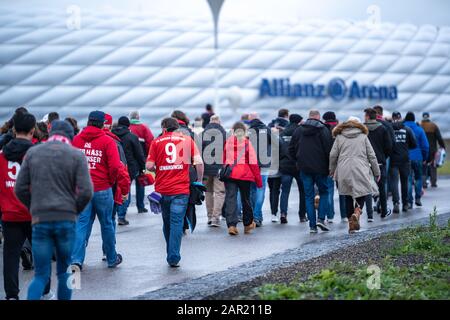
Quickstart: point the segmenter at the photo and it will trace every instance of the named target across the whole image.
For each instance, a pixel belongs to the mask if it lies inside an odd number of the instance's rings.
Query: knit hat
[[[422,116],[423,120],[429,120],[430,119],[430,115],[429,112],[423,112]]]
[[[335,113],[331,111],[329,111],[323,114],[323,120],[327,122],[335,122],[337,121]]]
[[[392,113],[392,119],[395,120],[401,119],[401,113],[397,111],[396,111]]]
[[[289,121],[292,123],[299,124],[303,119],[303,117],[301,115],[297,114],[291,114],[289,117]]]
[[[88,119],[91,121],[95,121],[99,122],[104,123],[105,119],[105,113],[101,111],[95,110],[97,111],[92,111],[89,115]]]
[[[107,125],[111,126],[113,122],[113,119],[111,115],[109,114],[105,114],[105,120],[104,124]]]
[[[130,121],[127,116],[123,116],[118,119],[118,125],[128,127],[130,126]]]
[[[404,120],[406,121],[410,121],[415,122],[415,116],[413,112],[408,112],[405,117]]]
[[[51,136],[55,135],[59,135],[63,136],[72,140],[74,136],[74,131],[72,126],[69,122],[61,120],[53,120],[51,124],[51,130],[49,135]]]

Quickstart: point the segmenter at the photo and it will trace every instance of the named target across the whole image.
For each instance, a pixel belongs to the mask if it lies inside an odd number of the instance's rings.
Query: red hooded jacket
[[[236,136],[232,136],[227,139],[224,149],[223,158],[224,164],[234,165],[237,160],[237,164],[232,169],[231,179],[240,180],[255,182],[258,188],[262,188],[262,180],[255,151],[253,147],[247,138],[239,142]],[[243,154],[245,145],[246,149],[245,155]]]
[[[2,221],[9,222],[31,222],[31,216],[28,210],[17,198],[14,192],[15,183],[20,168],[20,164],[16,162],[8,161],[2,151],[0,153],[0,210],[2,213]]]
[[[94,192],[102,191],[112,187],[116,183],[120,169],[123,165],[121,164],[118,149],[116,143],[112,138],[108,137],[103,130],[93,126],[87,126],[73,139],[72,146],[79,148],[86,156],[92,181],[94,186]]]

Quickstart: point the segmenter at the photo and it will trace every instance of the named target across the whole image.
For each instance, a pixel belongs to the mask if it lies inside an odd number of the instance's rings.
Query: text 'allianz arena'
[[[138,108],[142,117],[152,128],[158,127],[160,119],[176,108],[185,111],[191,118],[200,114],[206,103],[214,103],[214,43],[211,19],[197,20],[153,16],[145,14],[135,15],[83,11],[80,28],[68,28],[66,11],[22,10],[1,9],[0,14],[0,120],[6,120],[17,106],[24,105],[39,117],[51,111],[57,111],[64,117],[69,115],[78,118],[83,126],[89,112],[97,108],[110,113],[116,118]],[[226,125],[230,124],[246,111],[257,111],[266,121],[276,116],[276,109],[286,107],[305,116],[308,109],[314,107],[322,111],[335,110],[340,120],[352,115],[361,116],[363,108],[380,102],[388,111],[415,111],[418,120],[423,111],[428,111],[439,125],[444,136],[450,139],[450,27],[399,25],[384,23],[375,29],[368,28],[364,22],[338,21],[301,21],[295,24],[239,23],[223,19],[220,23],[218,56],[220,111]],[[291,91],[269,87],[275,85],[280,88],[281,79],[293,86]],[[297,96],[286,94],[294,91],[295,83],[299,92]]]

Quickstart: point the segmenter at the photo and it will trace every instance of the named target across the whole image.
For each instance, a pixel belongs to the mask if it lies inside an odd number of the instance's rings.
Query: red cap
[[[107,114],[105,114],[105,120],[104,124],[106,125],[110,125],[111,126],[113,122],[113,119],[111,115]]]

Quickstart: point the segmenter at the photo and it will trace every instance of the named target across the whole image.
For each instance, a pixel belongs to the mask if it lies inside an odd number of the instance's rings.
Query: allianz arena
[[[143,13],[101,12],[84,10],[80,29],[68,27],[65,10],[25,9],[11,6],[0,9],[0,121],[7,120],[15,107],[24,105],[40,118],[50,111],[57,111],[63,116],[77,117],[83,125],[88,113],[96,108],[112,114],[115,118],[139,108],[143,119],[154,128],[175,108],[183,110],[192,118],[200,114],[206,103],[214,102],[214,43],[211,18],[177,18]],[[322,111],[335,110],[341,120],[351,115],[362,116],[362,110],[369,105],[380,104],[390,111],[415,111],[419,120],[422,111],[428,111],[439,125],[444,136],[450,139],[450,26],[399,24],[384,22],[375,28],[369,28],[364,21],[338,20],[304,20],[296,22],[276,23],[236,21],[224,18],[220,23],[218,60],[220,113],[227,126],[237,119],[242,112],[257,111],[266,122],[274,117],[278,108],[284,107],[304,115],[312,106]],[[281,80],[291,83],[292,93],[296,84],[299,95],[288,94],[287,89],[274,90],[273,82]],[[353,90],[353,83],[357,84],[359,92]]]

